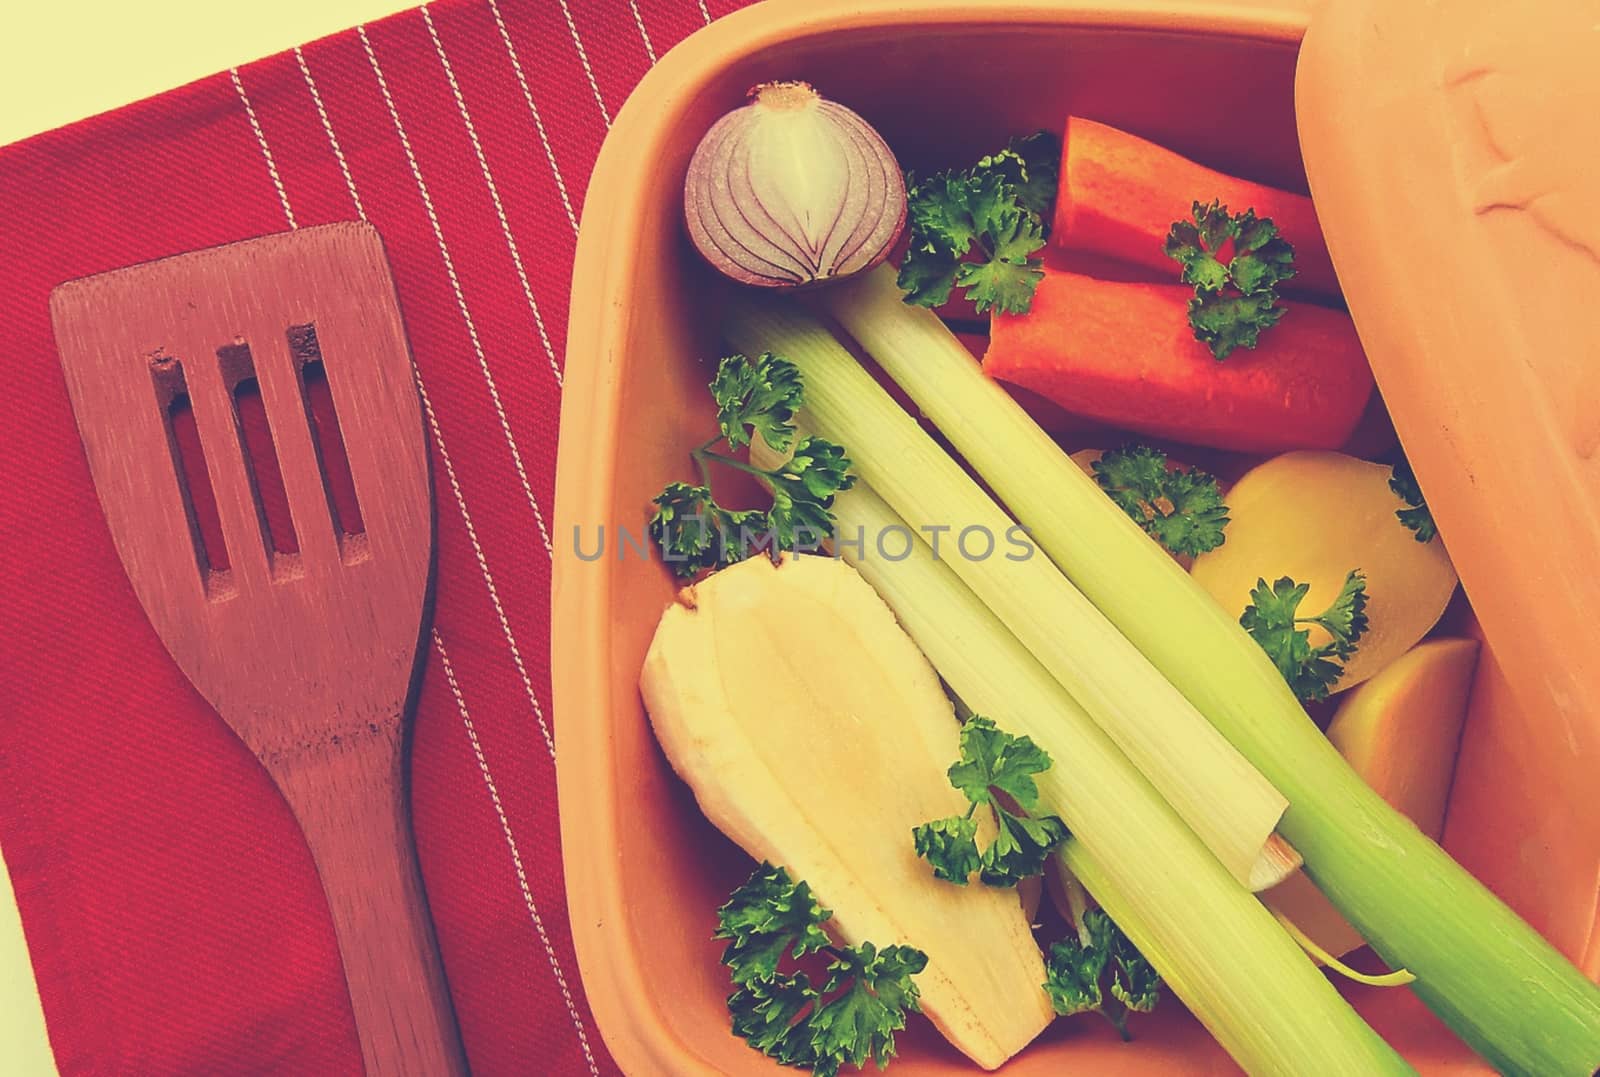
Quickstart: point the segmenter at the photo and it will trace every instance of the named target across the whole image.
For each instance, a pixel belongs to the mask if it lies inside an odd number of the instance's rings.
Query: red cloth
[[[0,150],[0,315],[7,366],[0,434],[0,590],[9,611],[0,641],[0,842],[12,874],[57,1062],[64,1075],[358,1074],[361,1061],[327,911],[303,841],[264,773],[169,660],[128,586],[98,508],[56,357],[46,297],[58,282],[178,252],[357,215],[358,206],[382,233],[438,431],[431,438],[438,504],[437,641],[431,641],[414,733],[414,812],[420,856],[470,1063],[477,1075],[614,1073],[585,1002],[567,927],[548,724],[549,523],[574,222],[605,127],[652,58],[740,0],[504,0],[463,0],[403,14],[207,80],[140,104]]]

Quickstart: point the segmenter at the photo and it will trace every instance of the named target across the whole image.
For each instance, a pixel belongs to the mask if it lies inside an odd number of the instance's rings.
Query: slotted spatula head
[[[269,768],[315,741],[335,744],[397,730],[418,644],[429,578],[432,538],[431,487],[417,391],[394,289],[378,234],[367,224],[341,223],[270,236],[127,268],[62,285],[51,295],[52,314],[64,372],[95,485],[123,565],[148,616],[178,665]],[[239,389],[258,382],[299,550],[275,550],[240,420]],[[360,533],[351,533],[334,506],[306,392],[306,375],[319,364],[324,368],[360,509]],[[191,406],[226,548],[227,568],[217,568],[205,549],[174,431],[174,412]]]

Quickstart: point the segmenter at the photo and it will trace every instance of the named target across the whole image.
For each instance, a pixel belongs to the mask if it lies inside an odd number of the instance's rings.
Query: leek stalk
[[[935,423],[1069,577],[1155,665],[1290,801],[1280,830],[1303,856],[1308,874],[1392,968],[1405,968],[1417,977],[1411,988],[1466,1042],[1504,1073],[1540,1077],[1589,1077],[1600,1064],[1600,989],[1419,830],[1371,791],[1313,724],[1270,660],[1237,623],[1116,506],[979,366],[934,314],[902,304],[892,270],[877,272],[819,295],[830,312]],[[850,391],[846,404],[866,419],[877,410]],[[854,457],[872,451],[863,436],[845,442]]]
[[[995,548],[982,559],[951,555],[950,562],[960,577],[1083,706],[1237,880],[1247,883],[1286,802],[1042,554],[1016,560]],[[805,386],[806,411],[822,435],[846,446],[857,470],[916,529],[980,529],[993,544],[1003,543],[1015,523],[871,378],[823,325],[793,307],[738,295],[730,302],[727,332],[735,346],[751,354],[765,350],[777,351],[799,367]],[[951,532],[945,545],[958,546],[966,538]]]

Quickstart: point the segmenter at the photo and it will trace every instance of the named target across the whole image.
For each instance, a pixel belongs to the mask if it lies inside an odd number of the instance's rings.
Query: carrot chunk
[[[1239,350],[1220,363],[1193,335],[1187,318],[1188,286],[1100,280],[1047,267],[1029,314],[995,316],[983,367],[992,377],[1041,395],[1074,415],[1181,442],[1238,451],[1269,452],[1300,448],[1335,448],[1345,443],[1360,420],[1374,383],[1351,319],[1343,313],[1309,304],[1294,304],[1253,350]]]
[[[1233,177],[1206,167],[1136,136],[1082,117],[1070,117],[1065,126],[1060,186],[1055,207],[1051,243],[1065,249],[1088,251],[1146,267],[1168,279],[1177,280],[1179,268],[1164,252],[1165,237],[1174,221],[1190,219],[1193,202],[1220,201],[1235,213],[1253,208],[1257,216],[1271,218],[1282,236],[1294,247],[1296,275],[1282,284],[1284,294],[1339,301],[1341,291],[1309,197]]]

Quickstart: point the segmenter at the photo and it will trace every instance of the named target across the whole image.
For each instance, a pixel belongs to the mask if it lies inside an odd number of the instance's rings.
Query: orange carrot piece
[[[1374,384],[1350,317],[1312,304],[1291,304],[1280,323],[1264,332],[1256,350],[1239,349],[1220,363],[1192,334],[1186,308],[1193,291],[1188,286],[1104,281],[1047,267],[1029,314],[995,316],[983,367],[992,377],[1042,395],[1073,414],[1179,442],[1239,451],[1270,452],[1301,448],[1333,449],[1345,443],[1360,420]]]
[[[1060,187],[1055,208],[1051,242],[1064,248],[1092,251],[1149,268],[1167,279],[1178,280],[1179,266],[1164,253],[1164,241],[1173,222],[1191,218],[1192,202],[1218,200],[1235,213],[1253,208],[1258,217],[1270,217],[1295,251],[1296,276],[1280,285],[1282,293],[1338,301],[1341,292],[1309,197],[1222,174],[1132,134],[1076,116],[1066,122]]]
[[[1008,391],[1042,429],[1071,446],[1086,446],[1095,441],[1112,441],[1116,434],[1102,423],[1074,415],[1042,396],[1019,386],[1007,386]],[[981,361],[989,345],[989,337],[985,334],[956,331],[955,335],[975,358]]]

